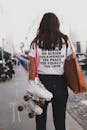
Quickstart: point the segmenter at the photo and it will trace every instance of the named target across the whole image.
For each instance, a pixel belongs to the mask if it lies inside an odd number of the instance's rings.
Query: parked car
[[[2,64],[2,60],[0,60],[0,81],[5,81],[7,79],[11,79],[12,78],[12,74],[15,74],[12,72],[15,72],[12,67],[10,63],[9,65],[9,61],[6,65],[6,63]]]
[[[83,53],[76,53],[76,55],[77,59],[83,70],[87,70],[87,58],[85,54]]]
[[[9,74],[11,75],[10,77],[12,78],[12,73],[13,74],[15,74],[15,72],[13,68],[13,65],[12,60],[10,60],[6,61],[6,64],[4,65],[8,66],[9,70]]]

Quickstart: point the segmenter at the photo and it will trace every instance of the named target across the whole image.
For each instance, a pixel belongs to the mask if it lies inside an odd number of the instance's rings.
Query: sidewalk
[[[70,116],[67,112],[66,116],[67,114],[66,119],[67,117],[66,124],[67,130],[83,130],[83,128]]]
[[[83,128],[72,118],[68,112],[66,114],[66,130],[83,130]],[[54,130],[53,120],[52,113],[52,109],[50,104],[49,103],[48,114],[47,126],[47,130]]]
[[[66,114],[66,130],[85,130],[72,118],[68,112]],[[48,113],[47,126],[47,130],[54,130],[54,127],[52,113],[52,109],[51,104],[49,104],[48,109]],[[26,70],[24,69],[23,68],[20,64],[20,67],[16,67],[16,74],[17,72],[19,76],[20,74],[21,82],[23,77],[24,80],[24,77],[27,79],[27,75],[28,77]],[[34,130],[35,126],[35,123],[33,122],[32,121],[33,125],[34,128],[31,128],[31,130]],[[27,125],[31,126],[31,120],[30,123]],[[25,85],[26,83],[27,85],[27,80],[26,81]],[[22,76],[21,74],[22,72]]]

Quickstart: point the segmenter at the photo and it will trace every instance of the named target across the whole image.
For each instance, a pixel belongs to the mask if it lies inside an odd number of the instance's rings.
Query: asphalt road
[[[0,82],[0,130],[30,130],[28,129],[33,130],[35,129],[34,120],[35,119],[29,119],[27,114],[26,111],[21,112],[21,113],[17,111],[17,107],[20,103],[21,105],[22,99],[23,101],[23,96],[27,87],[28,83],[27,85],[27,73],[22,72],[22,70],[24,71],[26,70],[23,70],[21,66],[16,66],[15,69],[16,73],[12,80],[9,80],[4,82]]]
[[[0,82],[0,130],[35,130],[35,120],[33,119],[29,119],[28,117],[28,113],[25,111],[21,112],[21,113],[17,111],[17,107],[20,103],[21,105],[22,99],[23,101],[23,96],[27,87],[28,87],[28,84],[27,79],[28,75],[24,69],[20,66],[16,66],[15,69],[16,73],[12,80],[9,80],[4,82]],[[78,124],[74,121],[73,120],[70,116],[68,116],[67,123],[68,130],[73,130],[75,127],[75,129],[79,128],[79,130],[82,130]],[[54,128],[54,127],[52,119],[51,105],[50,104],[48,108],[48,112],[47,129],[50,130],[48,129],[53,130]],[[70,126],[70,121],[72,122]],[[75,126],[76,123],[76,128]],[[73,124],[74,122],[74,126]],[[85,128],[84,130],[86,130]]]

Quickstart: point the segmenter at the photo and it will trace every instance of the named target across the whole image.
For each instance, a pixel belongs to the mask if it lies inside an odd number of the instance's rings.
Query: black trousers
[[[66,130],[65,125],[65,121],[66,109],[66,105],[68,96],[68,92],[67,90],[65,77],[64,75],[60,76],[54,75],[39,75],[39,77],[41,81],[49,91],[53,93],[52,106],[53,114],[53,118],[55,129],[56,130]],[[48,103],[47,101],[43,107],[43,113],[41,115],[37,115],[36,118],[36,130],[46,130],[46,126],[47,114],[47,109]]]

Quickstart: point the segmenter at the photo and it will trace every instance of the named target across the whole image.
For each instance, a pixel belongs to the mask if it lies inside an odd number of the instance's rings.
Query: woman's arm
[[[36,70],[36,64],[35,57],[33,57],[29,56],[29,78],[27,79],[32,80],[36,79],[35,78]]]

